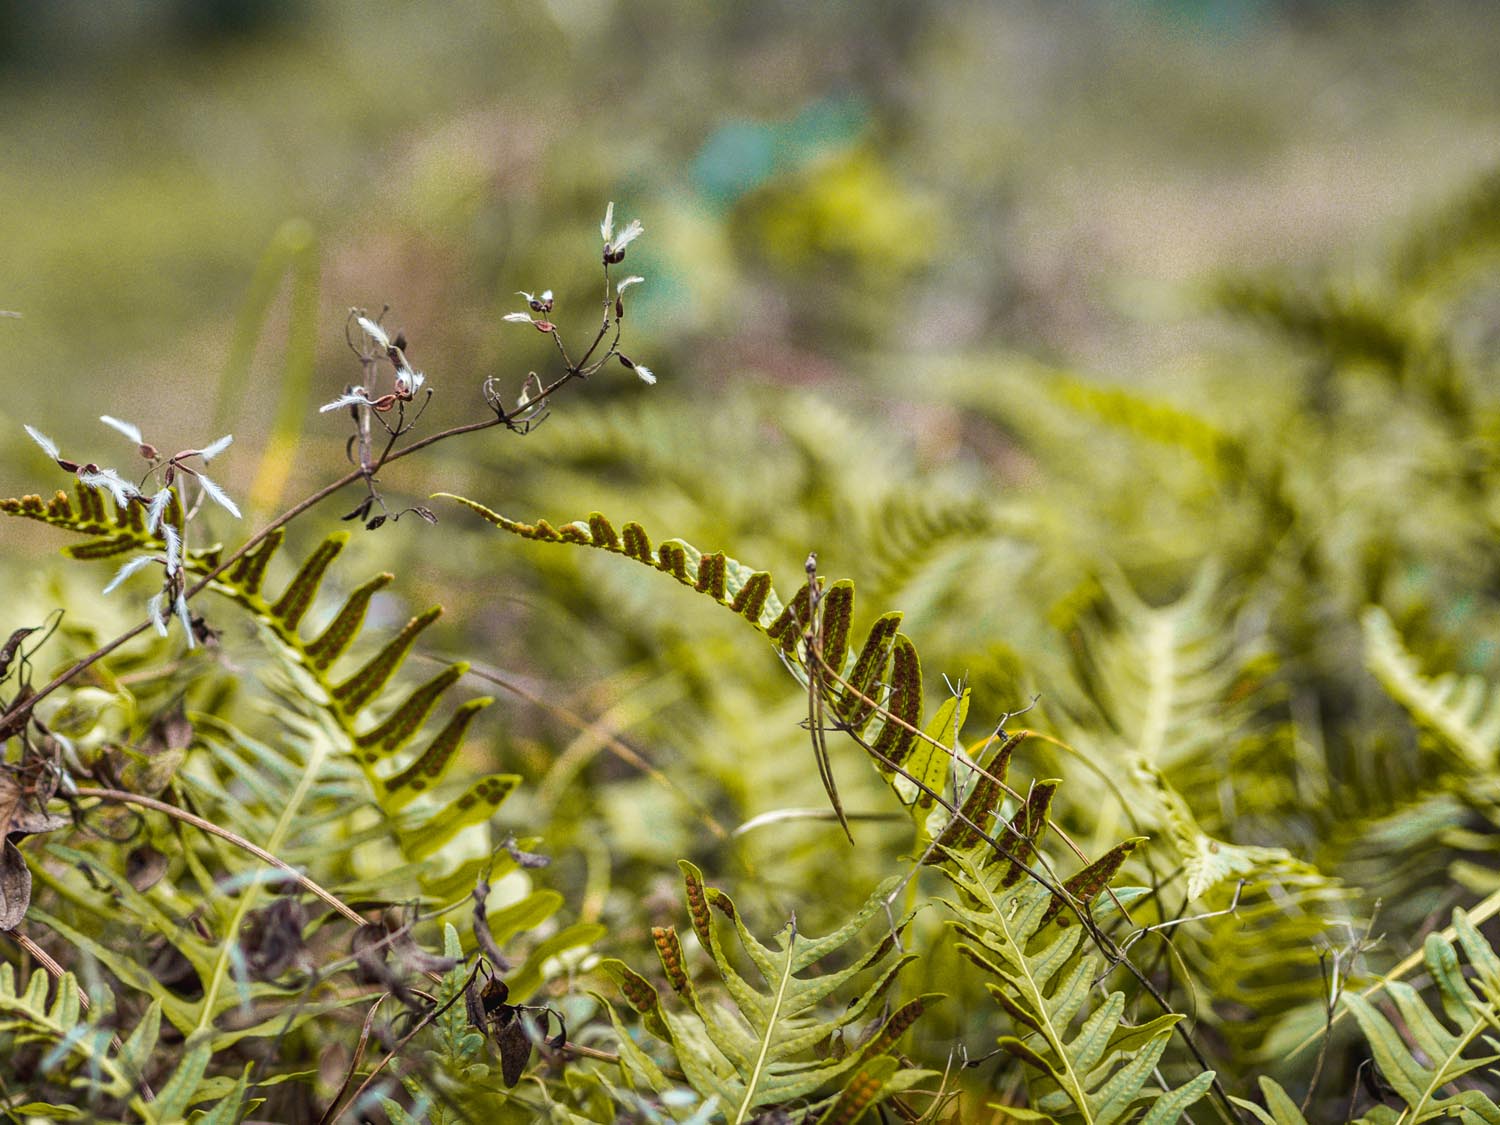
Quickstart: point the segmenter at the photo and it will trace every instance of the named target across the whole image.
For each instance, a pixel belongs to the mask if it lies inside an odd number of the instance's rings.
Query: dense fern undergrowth
[[[8,1122],[733,1122],[976,1121],[1141,1122],[1500,1121],[1500,860],[1500,598],[1500,398],[1494,390],[1500,178],[1489,179],[1355,273],[1222,280],[1204,290],[1214,341],[1172,377],[1116,384],[1009,355],[953,355],[866,373],[871,410],[846,411],[809,392],[691,395],[620,352],[629,279],[610,275],[640,230],[604,223],[605,328],[587,349],[564,347],[546,292],[510,318],[558,339],[559,370],[504,396],[487,383],[484,445],[402,466],[423,494],[397,502],[379,470],[461,432],[424,428],[425,380],[406,359],[406,337],[352,313],[361,380],[315,417],[348,426],[352,471],[255,528],[203,470],[227,442],[163,457],[130,422],[106,419],[143,457],[145,478],[70,459],[38,430],[53,478],[22,484],[0,509],[66,539],[51,602],[16,598],[0,658],[0,1115]],[[947,411],[951,449],[912,449],[900,423],[910,410]],[[445,572],[468,629],[453,629],[414,592]],[[359,504],[342,524],[321,502],[345,489]],[[581,383],[606,363],[634,392]]]

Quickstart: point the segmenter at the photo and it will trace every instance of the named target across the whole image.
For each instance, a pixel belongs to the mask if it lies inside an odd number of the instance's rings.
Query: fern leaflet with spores
[[[462,496],[437,494],[457,501],[502,530],[529,540],[591,547],[628,558],[667,574],[743,618],[771,641],[801,685],[817,680],[818,694],[841,728],[856,736],[866,746],[880,773],[916,821],[920,838],[930,839],[928,816],[934,802],[931,794],[912,784],[908,759],[917,754],[923,781],[944,782],[952,762],[959,759],[953,730],[946,733],[951,752],[937,755],[917,749],[924,746],[922,669],[915,645],[900,631],[901,613],[889,612],[877,619],[857,648],[851,635],[855,603],[853,582],[818,579],[817,599],[806,581],[787,602],[775,592],[769,572],[755,570],[721,552],[706,553],[682,539],[669,539],[654,545],[642,526],[631,521],[618,530],[602,513],[557,527],[542,519],[531,525],[514,521]],[[817,639],[821,660],[813,661],[804,642],[816,600],[818,618]],[[951,728],[951,714],[938,726]]]

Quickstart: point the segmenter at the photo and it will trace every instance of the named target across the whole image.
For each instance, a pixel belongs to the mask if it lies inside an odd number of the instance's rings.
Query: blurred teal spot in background
[[[794,169],[825,152],[842,147],[858,137],[869,121],[869,109],[862,98],[841,95],[821,98],[811,103],[788,121],[761,123],[738,120],[725,123],[710,135],[693,160],[690,174],[701,196],[716,210],[725,210],[775,176]]]

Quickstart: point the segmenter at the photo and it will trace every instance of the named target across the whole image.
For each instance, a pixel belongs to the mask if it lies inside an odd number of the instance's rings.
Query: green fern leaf
[[[1236,1105],[1250,1112],[1263,1125],[1309,1125],[1296,1104],[1279,1084],[1269,1077],[1261,1076],[1259,1082],[1266,1104],[1265,1108],[1240,1097],[1230,1098]]]
[[[1057,398],[1071,407],[1148,440],[1160,442],[1185,451],[1195,458],[1217,478],[1224,478],[1244,463],[1245,455],[1240,443],[1205,419],[1170,404],[1143,396],[1137,391],[1088,383],[1071,377],[1058,376],[1049,381],[1048,387]]]
[[[918,1079],[900,1079],[881,1062],[931,997],[904,1006],[891,1015],[863,1051],[840,1058],[819,1058],[815,1049],[837,1031],[867,1017],[915,954],[898,954],[890,937],[834,972],[812,973],[814,965],[845,947],[885,907],[884,888],[835,931],[821,938],[809,938],[790,923],[766,946],[748,929],[728,894],[705,886],[699,869],[684,861],[682,867],[693,926],[703,940],[730,1005],[698,991],[691,983],[675,931],[658,929],[655,937],[666,976],[685,1006],[682,1010],[663,1005],[648,981],[618,962],[605,966],[653,1034],[665,1035],[691,1085],[702,1097],[717,1097],[729,1122],[747,1122],[757,1109],[806,1099],[860,1071],[881,1077],[838,1096],[868,1096],[865,1107]],[[755,984],[736,971],[712,915],[716,912],[730,920],[739,945],[761,979]],[[873,976],[856,996],[835,1012],[824,1012],[835,995],[865,973]],[[648,1085],[658,1081],[658,1074],[640,1073],[635,1076]],[[627,1056],[621,1057],[627,1071],[638,1065]]]
[[[0,1040],[7,1040],[13,1048],[28,1044],[45,1044],[49,1049],[38,1068],[47,1076],[62,1080],[78,1092],[78,1102],[86,1107],[103,1099],[130,1103],[139,1113],[142,1103],[134,1094],[141,1072],[136,1060],[111,1049],[112,1034],[107,1028],[97,1027],[83,1017],[77,977],[67,972],[58,980],[54,999],[48,1004],[49,978],[45,970],[37,969],[27,981],[25,991],[19,990],[14,967],[8,963],[0,963]],[[36,1109],[37,1116],[54,1116]]]
[[[1137,773],[1162,806],[1168,837],[1179,858],[1186,881],[1187,902],[1207,917],[1181,928],[1177,948],[1189,968],[1202,979],[1205,990],[1234,1015],[1221,1027],[1248,1051],[1264,1040],[1275,1021],[1303,1005],[1319,1002],[1325,988],[1320,950],[1351,918],[1354,891],[1282,848],[1237,845],[1213,838],[1203,831],[1180,795],[1160,772],[1141,767]]]
[[[1437,934],[1429,935],[1423,955],[1442,992],[1445,1013],[1457,1029],[1451,1031],[1428,1007],[1415,988],[1395,979],[1384,982],[1384,990],[1399,1013],[1403,1034],[1375,1004],[1358,993],[1346,992],[1342,999],[1358,1022],[1379,1068],[1408,1108],[1402,1118],[1414,1122],[1454,1116],[1485,1121],[1500,1120],[1500,1107],[1476,1088],[1446,1093],[1460,1077],[1500,1062],[1495,1036],[1500,1032],[1500,959],[1460,909],[1453,912],[1454,928],[1473,971],[1477,993],[1459,969],[1452,945]],[[1476,1056],[1471,1049],[1480,1043],[1489,1050]]]
[[[1180,1016],[1166,1015],[1134,1028],[1123,1025],[1124,993],[1113,993],[1073,1028],[1103,967],[1103,957],[1087,943],[1081,926],[1047,927],[1054,906],[1052,893],[1031,880],[1005,884],[1004,868],[985,845],[948,853],[952,861],[942,869],[962,894],[949,904],[957,916],[947,923],[960,938],[956,950],[997,979],[986,987],[1023,1034],[1001,1037],[998,1046],[1027,1065],[1034,1078],[1031,1091],[1033,1112],[1051,1117],[1067,1114],[1092,1125],[1105,1125],[1126,1120],[1138,1102],[1153,1096],[1146,1086]],[[1173,1102],[1179,1112],[1202,1095],[1212,1079],[1199,1075],[1181,1088]]]
[[[298,628],[333,563],[349,539],[347,531],[330,535],[310,553],[273,603],[261,593],[266,571],[283,540],[275,534],[214,582],[214,589],[235,601],[261,622],[299,672],[316,683],[316,689],[297,691],[299,696],[322,701],[320,707],[363,772],[385,813],[397,819],[398,837],[408,858],[416,862],[432,855],[464,828],[488,819],[521,781],[516,775],[494,774],[481,777],[440,806],[414,814],[412,803],[437,791],[455,763],[463,738],[478,713],[494,701],[487,697],[461,703],[420,753],[410,753],[426,722],[469,669],[465,662],[451,665],[417,687],[373,724],[361,729],[363,715],[378,706],[420,635],[441,616],[440,606],[418,614],[353,671],[338,679],[332,673],[333,665],[359,638],[372,596],[392,580],[389,574],[379,574],[352,591],[316,638],[305,642]],[[399,756],[407,760],[394,774],[383,774],[384,764]],[[432,869],[423,880],[428,884],[452,874]],[[190,562],[188,569],[205,574],[210,568]]]
[[[1493,768],[1500,743],[1500,695],[1478,677],[1460,677],[1450,673],[1434,677],[1425,676],[1403,644],[1389,616],[1377,606],[1366,609],[1361,621],[1364,630],[1367,664],[1389,694],[1409,712],[1416,721],[1435,732],[1471,766],[1482,772]]]
[[[899,632],[900,613],[888,613],[875,622],[851,664],[847,656],[854,601],[852,584],[842,580],[819,590],[824,662],[841,674],[845,686],[829,685],[831,708],[842,724],[869,743],[878,769],[924,833],[929,803],[918,802],[920,791],[897,772],[920,741],[923,704],[920,660],[910,640]],[[769,575],[718,553],[707,555],[683,540],[666,540],[652,552],[650,539],[639,524],[627,523],[619,533],[601,513],[557,528],[542,519],[531,525],[512,520],[466,498],[442,492],[434,496],[455,500],[505,532],[535,541],[584,545],[626,557],[672,576],[744,618],[776,644],[803,685],[828,682],[826,670],[807,666],[809,657],[800,644],[814,603],[807,583],[785,604],[772,589]],[[939,776],[944,772],[928,753],[919,760],[923,775]]]

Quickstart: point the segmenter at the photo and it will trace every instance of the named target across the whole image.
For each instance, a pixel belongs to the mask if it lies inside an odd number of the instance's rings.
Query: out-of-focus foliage
[[[348,305],[388,300],[436,394],[421,432],[483,416],[482,382],[557,369],[551,340],[495,321],[550,288],[560,324],[598,327],[594,223],[605,200],[628,197],[650,234],[632,249],[631,354],[661,378],[651,391],[616,368],[570,390],[524,440],[498,427],[382,468],[381,488],[438,514],[344,537],[316,507],[217,579],[168,638],[131,640],[43,701],[0,758],[0,911],[22,923],[0,939],[0,1104],[11,1117],[135,1121],[739,1121],[899,1119],[1383,1121],[1494,1117],[1500,777],[1496,338],[1500,178],[1392,232],[1394,214],[1495,157],[1473,141],[1498,114],[1488,87],[1451,106],[1403,83],[1426,59],[1485,60],[1495,34],[1438,5],[1373,26],[1331,4],[1159,4],[1152,18],[1081,9],[1055,25],[1037,5],[699,8],[548,2],[454,8],[376,16],[321,3],[135,4],[107,18],[6,9],[1,227],[9,419],[72,435],[101,412],[241,435],[226,477],[257,523],[346,468],[344,414],[313,413],[360,370],[336,327]],[[78,534],[65,565],[12,564],[0,685],[7,709],[139,620],[139,608],[96,592],[124,556],[175,550],[142,512],[81,485],[75,499],[4,501],[18,555],[44,535]],[[182,552],[185,580],[202,579],[243,540],[226,521]],[[27,447],[3,493],[52,492],[58,470]]]

